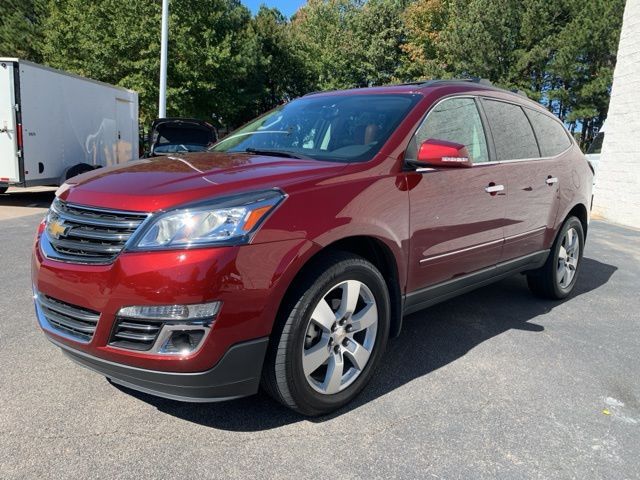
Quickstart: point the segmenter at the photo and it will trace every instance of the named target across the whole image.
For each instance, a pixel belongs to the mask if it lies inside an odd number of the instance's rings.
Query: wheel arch
[[[564,218],[562,223],[564,223],[569,217],[573,216],[577,217],[580,221],[582,225],[584,235],[584,239],[586,240],[589,220],[589,218],[587,207],[581,203],[577,203],[579,204],[574,205]]]
[[[290,306],[291,302],[290,295],[297,280],[322,257],[338,251],[351,253],[370,261],[382,274],[388,287],[391,303],[390,336],[394,337],[399,334],[402,324],[402,297],[400,275],[396,258],[390,247],[382,240],[373,236],[363,235],[357,235],[339,239],[321,247],[308,258],[291,279],[278,306],[276,318],[281,318],[283,310]],[[272,335],[276,332],[277,328],[272,329]]]

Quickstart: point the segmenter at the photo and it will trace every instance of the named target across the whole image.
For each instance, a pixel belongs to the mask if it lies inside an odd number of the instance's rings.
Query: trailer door
[[[18,146],[19,142],[18,138],[20,127],[16,123],[14,71],[12,62],[2,62],[0,65],[0,183],[20,182],[20,173],[18,153]]]
[[[134,134],[133,127],[137,121],[134,117],[133,110],[133,103],[127,100],[116,98],[116,117],[117,139],[117,163],[123,163],[131,160],[137,157],[138,152],[134,152]]]

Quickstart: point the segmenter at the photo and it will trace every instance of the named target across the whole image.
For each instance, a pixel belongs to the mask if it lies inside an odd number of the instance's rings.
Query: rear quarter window
[[[495,100],[484,99],[482,103],[489,122],[498,161],[519,159],[538,158],[540,155],[532,127],[522,108],[518,105]]]
[[[555,119],[546,114],[529,109],[526,110],[538,140],[542,156],[547,157],[555,156],[567,150],[571,145],[571,141],[564,127]]]

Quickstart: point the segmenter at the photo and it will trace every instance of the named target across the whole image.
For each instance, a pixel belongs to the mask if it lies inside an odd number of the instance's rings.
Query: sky
[[[245,5],[255,14],[258,10],[261,4],[265,4],[269,7],[275,7],[279,9],[282,13],[288,17],[292,16],[296,12],[298,8],[306,2],[303,0],[282,0],[278,1],[270,0],[242,0],[242,3]]]

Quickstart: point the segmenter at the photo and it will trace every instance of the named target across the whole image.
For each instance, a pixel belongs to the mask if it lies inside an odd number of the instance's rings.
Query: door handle
[[[495,195],[496,193],[504,191],[504,185],[497,185],[492,182],[492,183],[485,187],[485,192]]]
[[[557,177],[549,176],[548,177],[546,180],[546,184],[548,185],[552,185],[558,183],[558,179]]]

